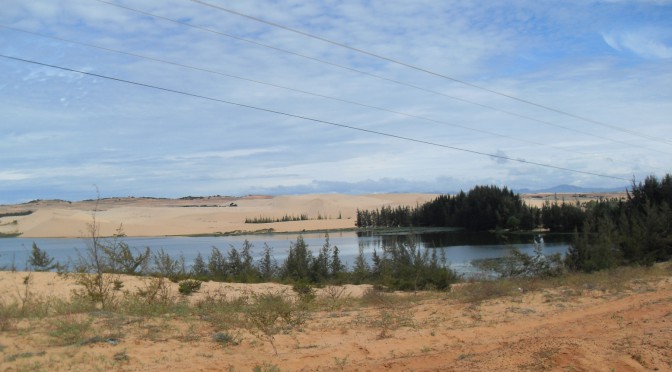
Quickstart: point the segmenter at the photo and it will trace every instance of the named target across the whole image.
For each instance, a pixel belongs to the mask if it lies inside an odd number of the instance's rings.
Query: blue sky
[[[4,0],[0,21],[0,54],[367,130],[361,131],[173,93],[0,57],[0,204],[51,198],[75,200],[96,197],[96,186],[102,196],[177,197],[191,195],[293,194],[298,193],[449,192],[484,184],[536,189],[565,184],[586,187],[621,187],[631,179],[671,172],[672,148],[672,1],[417,1],[237,1],[209,0],[205,2],[328,39],[483,88],[473,87],[186,0],[108,0],[113,3],[196,26],[190,27],[93,0]],[[567,113],[571,116],[507,97],[503,94]],[[373,133],[377,132],[420,141],[415,142]]]

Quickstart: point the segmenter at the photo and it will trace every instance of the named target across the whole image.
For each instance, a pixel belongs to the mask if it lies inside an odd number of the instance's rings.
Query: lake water
[[[420,247],[443,250],[451,267],[461,274],[468,276],[478,272],[470,263],[475,260],[503,257],[514,247],[530,255],[534,250],[533,235],[518,235],[498,236],[488,233],[471,233],[462,231],[426,230],[421,233],[407,232],[384,233],[376,232],[359,233],[352,231],[330,233],[329,239],[332,246],[338,246],[341,259],[345,264],[352,264],[361,246],[367,258],[376,250],[380,253],[382,246],[411,239]],[[263,234],[258,235],[223,236],[217,237],[124,237],[123,241],[131,247],[140,250],[149,247],[155,252],[162,249],[173,257],[183,256],[187,265],[191,265],[199,251],[206,261],[210,254],[212,247],[216,247],[224,254],[230,247],[241,248],[246,239],[253,245],[252,254],[255,260],[260,256],[266,244],[272,248],[275,259],[281,263],[286,256],[291,243],[295,242],[298,234]],[[85,239],[41,238],[19,238],[0,238],[0,268],[15,267],[19,270],[24,270],[34,242],[57,261],[64,263],[77,257],[77,251],[83,251],[89,242]],[[569,243],[569,235],[544,234],[544,254],[566,253]],[[303,238],[315,255],[325,243],[324,233],[304,233]]]

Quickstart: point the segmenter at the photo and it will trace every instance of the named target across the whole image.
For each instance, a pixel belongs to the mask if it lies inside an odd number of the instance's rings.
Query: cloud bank
[[[177,197],[187,195],[335,192],[449,192],[485,183],[535,189],[560,185],[617,187],[650,174],[660,175],[670,171],[672,114],[672,25],[672,5],[665,1],[644,2],[593,1],[544,4],[534,1],[473,3],[468,2],[404,1],[338,3],[258,0],[235,3],[208,0],[213,4],[342,43],[436,73],[430,74],[188,1],[114,1],[119,7],[95,1],[62,2],[7,0],[0,15],[0,54],[163,88],[155,89],[0,57],[0,159],[0,204],[43,198],[83,199],[95,196],[94,184],[106,195]]]

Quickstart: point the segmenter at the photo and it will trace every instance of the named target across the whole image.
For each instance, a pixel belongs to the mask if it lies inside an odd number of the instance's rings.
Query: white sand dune
[[[34,238],[43,237],[81,237],[89,234],[89,226],[93,221],[93,215],[100,228],[99,234],[106,236],[115,234],[118,228],[123,225],[123,232],[129,236],[159,236],[248,232],[272,229],[277,232],[317,231],[354,228],[357,210],[375,209],[385,206],[415,206],[434,199],[438,194],[407,193],[403,194],[371,194],[367,195],[317,194],[290,196],[209,197],[185,199],[126,198],[111,198],[94,201],[67,202],[61,201],[41,201],[24,204],[0,206],[0,214],[30,211],[34,213],[24,216],[8,216],[0,219],[0,233],[20,233],[22,237]],[[624,194],[596,194],[580,195],[535,194],[522,196],[525,202],[539,207],[548,202],[583,202],[601,198],[624,197]],[[284,216],[297,217],[305,214],[309,220],[271,223],[245,223],[246,219],[262,218],[279,219]]]
[[[70,203],[54,201],[42,201],[28,204],[0,207],[0,213],[31,210],[32,214],[25,216],[10,216],[0,220],[0,232],[6,233],[17,232],[23,237],[77,237],[86,236],[94,217],[100,228],[100,235],[113,235],[121,225],[125,234],[129,236],[156,236],[223,233],[239,231],[253,231],[269,229],[279,232],[344,229],[355,227],[356,209],[371,209],[385,206],[414,205],[434,199],[436,194],[376,194],[370,195],[314,194],[310,195],[269,197],[265,196],[251,196],[239,198],[223,197],[212,197],[192,200],[174,199],[122,198],[103,199],[97,202],[87,201]],[[305,214],[309,220],[271,223],[244,223],[247,218],[263,218],[278,219],[284,216],[298,217]]]

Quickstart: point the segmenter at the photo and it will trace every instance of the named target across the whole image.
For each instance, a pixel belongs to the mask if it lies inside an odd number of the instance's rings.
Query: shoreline
[[[74,202],[55,200],[42,200],[16,205],[0,205],[0,236],[30,238],[79,238],[88,236],[91,223],[96,222],[99,235],[112,237],[120,232],[126,236],[140,237],[201,236],[224,236],[332,231],[357,231],[355,224],[357,210],[371,210],[383,207],[416,206],[435,199],[439,194],[408,193],[404,194],[374,194],[360,195],[338,194],[312,194],[288,196],[204,197],[195,197],[172,199],[124,197]],[[625,193],[590,194],[524,194],[520,196],[526,204],[539,207],[547,203],[581,203],[608,198],[623,198]],[[263,223],[247,223],[248,219],[267,218],[273,220],[304,215],[306,219]]]

